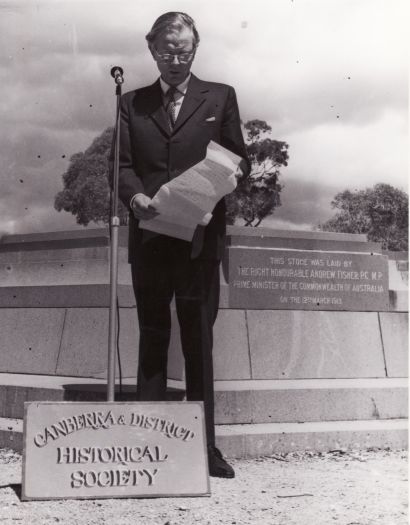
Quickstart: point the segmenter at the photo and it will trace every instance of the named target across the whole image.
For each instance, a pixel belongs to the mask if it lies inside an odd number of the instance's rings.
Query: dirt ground
[[[19,498],[21,478],[21,457],[12,451],[2,449],[0,453],[0,523],[5,525],[28,524],[51,524],[84,525],[99,524],[120,525],[368,525],[404,525],[408,523],[408,476],[407,451],[371,450],[364,452],[333,451],[325,454],[299,453],[245,460],[231,460],[237,474],[235,480],[211,479],[212,496],[203,498],[180,498],[43,501],[39,502],[21,502]]]

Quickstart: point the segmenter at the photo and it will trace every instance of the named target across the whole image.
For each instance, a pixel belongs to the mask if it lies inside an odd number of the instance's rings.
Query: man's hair
[[[150,48],[154,45],[157,38],[163,34],[175,32],[180,32],[185,26],[192,31],[194,39],[194,48],[198,45],[200,40],[198,32],[195,26],[194,20],[187,14],[180,12],[167,12],[159,17],[154,23],[150,31],[145,37]]]

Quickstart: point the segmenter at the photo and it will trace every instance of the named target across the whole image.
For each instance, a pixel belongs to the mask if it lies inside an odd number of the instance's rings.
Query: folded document
[[[238,156],[216,143],[211,141],[207,149],[206,157],[200,162],[166,184],[162,185],[152,200],[152,204],[159,213],[158,217],[148,220],[142,220],[138,223],[141,228],[191,242],[197,225],[207,225],[212,217],[212,212],[219,199],[235,190],[237,183],[236,178],[242,158]]]

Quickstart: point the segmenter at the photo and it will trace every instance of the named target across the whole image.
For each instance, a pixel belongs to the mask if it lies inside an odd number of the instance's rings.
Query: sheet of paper
[[[155,232],[186,240],[191,242],[197,225],[207,225],[212,217],[212,212],[215,206],[220,199],[234,190],[237,184],[236,177],[241,158],[218,144],[212,141],[208,146],[206,156],[202,161],[190,168],[174,179],[162,186],[152,200],[152,204],[160,214],[153,219],[140,221],[139,227]]]

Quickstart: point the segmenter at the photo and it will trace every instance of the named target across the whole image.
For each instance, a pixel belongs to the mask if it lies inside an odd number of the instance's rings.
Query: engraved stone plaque
[[[177,496],[204,496],[210,494],[203,409],[203,402],[93,402],[25,402],[22,499],[95,498]]]
[[[290,250],[263,248],[229,247],[229,308],[262,309],[372,311],[383,311],[389,308],[388,281],[388,264],[386,256],[377,254],[342,252],[326,252],[302,250]]]

